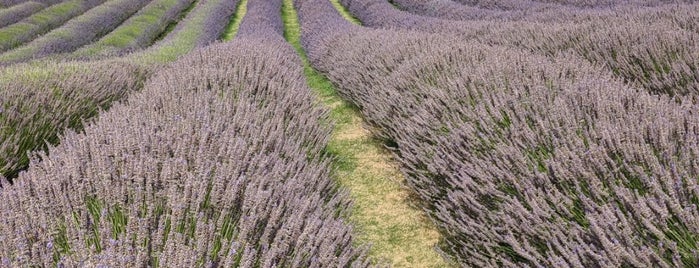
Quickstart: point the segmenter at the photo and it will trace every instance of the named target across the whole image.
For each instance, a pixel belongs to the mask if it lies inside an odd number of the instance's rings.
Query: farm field
[[[685,0],[0,0],[0,267],[699,267],[699,2]]]

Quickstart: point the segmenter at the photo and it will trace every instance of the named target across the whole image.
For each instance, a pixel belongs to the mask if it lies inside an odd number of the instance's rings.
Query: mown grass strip
[[[311,67],[300,43],[300,29],[292,0],[284,0],[282,15],[285,25],[285,38],[292,44],[303,59],[305,73],[309,87],[318,93],[323,102],[331,111],[331,118],[336,124],[326,151],[334,157],[333,168],[333,176],[342,186],[350,190],[354,205],[350,219],[357,229],[360,242],[373,244],[369,255],[379,262],[387,262],[396,267],[441,267],[450,266],[433,250],[439,239],[439,234],[423,213],[409,205],[409,191],[401,186],[404,179],[392,157],[382,146],[381,142],[376,139],[363,127],[364,123],[357,108],[339,97],[330,81]],[[355,19],[353,23],[360,23]]]
[[[233,39],[236,35],[244,17],[247,12],[247,0],[240,0],[236,9],[236,12],[233,17],[230,24],[227,26],[225,31],[221,38],[221,40],[225,41],[229,41]]]

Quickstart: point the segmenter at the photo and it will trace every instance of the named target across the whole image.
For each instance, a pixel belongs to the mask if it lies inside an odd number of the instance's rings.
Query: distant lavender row
[[[682,16],[677,19],[667,12],[661,17],[646,10],[625,9],[619,14],[614,13],[583,22],[544,23],[526,22],[497,23],[482,21],[451,21],[419,16],[400,11],[382,0],[341,0],[344,5],[367,26],[381,28],[393,28],[417,30],[432,33],[446,33],[453,34],[465,39],[478,39],[488,43],[526,48],[547,55],[565,54],[571,51],[596,64],[607,66],[609,70],[631,83],[637,83],[652,92],[665,94],[699,96],[699,54],[695,53],[699,48],[699,34],[679,28],[677,20],[689,21]],[[688,9],[697,9],[698,4],[683,6]],[[689,22],[684,25],[694,25],[698,24]],[[650,19],[659,17],[665,20]]]
[[[432,0],[428,1],[414,0],[393,0],[393,3],[406,11],[420,15],[452,20],[506,20],[504,21],[519,20],[545,22],[580,21],[590,20],[612,13],[612,9],[606,10],[594,9],[592,10],[553,4],[545,5],[533,10],[529,9],[504,11],[500,10],[494,10],[460,4],[450,0]]]
[[[282,0],[253,0],[248,2],[247,7],[247,12],[239,28],[235,38],[252,39],[262,39],[266,43],[273,43],[283,47],[288,47],[285,51],[291,55],[295,55],[295,52],[291,46],[287,44],[283,36],[284,32],[284,25],[281,17],[281,13]],[[301,63],[299,58],[299,65]]]
[[[122,98],[129,92],[142,86],[146,71],[129,64],[83,63],[85,64],[63,63],[46,63],[36,66],[24,65],[16,66],[3,72],[0,82],[0,159],[0,176],[15,178],[20,170],[24,170],[29,163],[28,153],[32,151],[45,150],[47,145],[58,143],[58,136],[67,129],[82,129],[82,120],[96,116],[99,110],[108,108],[111,102]]]
[[[0,29],[0,52],[16,47],[31,40],[61,25],[72,18],[105,1],[103,0],[72,0],[51,6],[19,22]]]
[[[146,47],[154,42],[156,38],[164,32],[168,26],[176,21],[188,7],[194,4],[194,0],[154,0],[125,22],[120,26],[97,42],[81,49],[75,53],[80,56],[89,55],[117,55]]]
[[[315,12],[331,12],[321,0],[296,0],[303,3],[299,9],[304,38],[326,42],[307,47],[311,62],[337,84],[339,92],[356,103],[381,136],[393,143],[409,184],[416,192],[446,240],[441,249],[464,267],[673,267],[698,265],[699,184],[695,179],[699,174],[699,119],[696,104],[683,103],[679,105],[667,97],[657,97],[630,87],[602,70],[574,57],[544,57],[519,50],[463,41],[444,36],[359,29],[355,27],[329,25],[338,30],[332,38],[315,36],[317,32],[307,31],[323,25]]]
[[[7,8],[13,7],[14,6],[21,5],[25,3],[31,1],[25,0],[0,0],[0,6]],[[61,2],[61,0],[34,0],[34,2],[37,2],[42,3],[47,5],[51,5],[56,4]]]
[[[28,1],[5,9],[0,10],[0,28],[10,25],[19,21],[45,8],[47,5],[37,2],[32,1]]]
[[[201,31],[205,33],[197,40],[196,45],[197,47],[205,45],[216,41],[223,31],[235,9],[238,1],[228,1],[200,0],[196,8],[189,14],[193,15],[185,19],[187,22],[180,22],[174,30],[172,35],[168,35],[163,41],[163,43],[167,43],[170,39],[177,36],[177,32],[183,31],[188,24],[198,23],[202,23]]]
[[[649,13],[650,17],[646,17],[647,12],[637,14],[632,12],[618,16],[602,17],[583,23],[539,25],[535,24],[518,26],[510,25],[497,32],[479,37],[484,41],[493,44],[514,45],[547,55],[555,55],[571,51],[593,63],[606,66],[612,72],[630,83],[637,83],[651,92],[671,95],[688,95],[694,97],[699,96],[699,56],[696,52],[699,48],[699,34],[683,29],[673,22],[673,18],[662,20]],[[684,7],[696,9],[698,5]]]
[[[69,21],[64,25],[31,42],[26,45],[0,55],[0,62],[9,63],[26,60],[32,58],[38,58],[49,55],[59,53],[71,52],[84,45],[95,41],[111,31],[152,0],[116,0],[114,1],[109,1],[84,13],[84,14]]]
[[[128,60],[135,60],[148,63],[159,62],[166,62],[171,61],[195,48],[204,46],[214,42],[219,39],[228,24],[233,13],[235,12],[239,0],[200,0],[184,19],[177,24],[176,28],[163,39],[147,49],[130,55],[125,58]]]
[[[453,0],[467,6],[475,7],[483,9],[499,10],[506,11],[511,11],[515,10],[522,11],[526,10],[529,11],[533,11],[544,8],[549,7],[550,5],[538,1],[528,0]]]
[[[12,266],[44,265],[132,267],[149,266],[161,267],[230,266],[251,267],[363,267],[368,265],[363,252],[353,248],[350,227],[338,217],[349,206],[345,195],[338,191],[329,177],[328,165],[318,157],[328,138],[329,128],[320,126],[328,114],[314,105],[314,97],[305,85],[298,60],[279,46],[239,39],[230,43],[214,45],[190,54],[154,76],[143,90],[100,116],[98,122],[85,128],[85,134],[68,133],[59,145],[19,177],[14,185],[0,191],[0,234],[0,261]]]

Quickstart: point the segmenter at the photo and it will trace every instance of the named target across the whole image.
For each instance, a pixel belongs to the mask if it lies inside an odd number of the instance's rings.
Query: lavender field
[[[0,267],[699,267],[699,3],[689,0],[32,0],[0,0]]]

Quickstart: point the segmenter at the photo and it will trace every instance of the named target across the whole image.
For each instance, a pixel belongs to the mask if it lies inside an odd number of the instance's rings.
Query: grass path
[[[293,7],[293,0],[284,0],[282,15],[285,26],[285,37],[296,49],[303,59],[305,73],[308,85],[319,95],[324,105],[331,109],[331,119],[336,123],[327,149],[335,158],[333,165],[333,175],[343,188],[349,189],[354,205],[350,220],[354,226],[360,242],[373,245],[369,255],[381,263],[388,263],[395,267],[448,267],[447,263],[433,250],[439,239],[439,234],[420,210],[408,206],[409,191],[402,187],[404,179],[397,165],[391,156],[364,126],[364,122],[356,108],[338,96],[330,81],[313,69],[310,65],[300,44],[300,30],[296,13]],[[346,16],[350,21],[352,16]]]
[[[240,0],[236,8],[236,12],[234,14],[230,24],[226,28],[221,38],[222,41],[228,41],[232,40],[235,36],[244,17],[247,12],[247,0]]]

